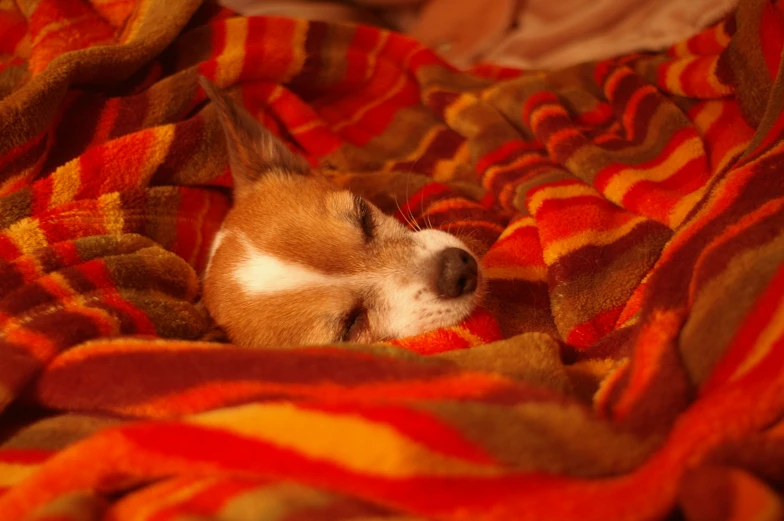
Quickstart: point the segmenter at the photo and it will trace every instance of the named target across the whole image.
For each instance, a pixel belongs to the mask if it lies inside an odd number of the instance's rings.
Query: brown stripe
[[[632,470],[639,465],[655,446],[656,440],[643,441],[636,436],[625,432],[587,412],[582,405],[554,399],[550,401],[532,401],[518,404],[513,408],[488,404],[439,402],[420,406],[449,425],[454,426],[469,442],[486,450],[505,466],[521,471],[567,474],[574,477],[603,477]]]
[[[116,117],[112,128],[109,134],[109,139],[113,139],[141,130],[144,126],[145,119],[148,113],[150,104],[149,99],[149,90],[136,95],[120,99]]]
[[[161,292],[179,298],[185,298],[189,292],[188,280],[192,279],[191,270],[182,259],[171,254],[158,247],[133,254],[105,257],[104,263],[116,287],[138,291],[152,291]]]
[[[98,301],[96,302],[91,302],[90,307],[104,311],[109,316],[117,322],[119,326],[119,335],[131,335],[139,333],[133,318],[126,311],[103,301]]]
[[[44,165],[43,172],[52,172],[58,167],[79,156],[86,150],[94,136],[99,120],[102,111],[106,105],[107,99],[102,93],[90,91],[76,91],[73,100],[67,106],[55,127],[54,144]]]
[[[348,148],[353,160],[358,161],[362,170],[370,170],[380,168],[383,164],[388,169],[393,169],[412,174],[411,170],[399,167],[397,162],[412,155],[418,148],[429,132],[435,127],[444,127],[443,123],[435,118],[431,112],[420,106],[415,106],[402,109],[395,114],[390,123],[380,136],[374,136],[362,149]]]
[[[0,310],[11,315],[19,315],[29,311],[37,307],[56,302],[56,300],[53,296],[37,283],[26,285],[10,294],[5,296],[0,303]]]
[[[0,184],[8,179],[14,174],[24,171],[34,166],[40,159],[42,155],[46,153],[46,148],[51,136],[47,133],[42,136],[28,149],[12,160],[5,164],[0,163]],[[7,218],[0,218],[0,227],[2,224]],[[0,217],[4,213],[0,211]],[[47,172],[45,168],[42,171]]]
[[[784,186],[781,182],[782,170],[781,156],[777,154],[765,158],[748,167],[754,169],[755,173],[740,190],[733,202],[722,213],[703,225],[685,244],[680,246],[669,261],[659,266],[652,274],[646,296],[645,314],[656,308],[672,309],[685,305],[689,283],[697,260],[713,238],[719,236],[731,225],[737,222],[741,217],[754,211],[767,201],[782,197],[784,193]],[[728,190],[728,179],[715,184],[707,193],[712,193],[717,190]],[[706,204],[707,196],[697,206],[692,212],[697,212]],[[730,176],[737,171],[732,170],[725,175]]]
[[[22,286],[25,282],[23,275],[18,271],[16,263],[8,263],[0,261],[0,294],[3,298],[12,291],[16,290]]]
[[[762,52],[761,36],[759,28],[764,7],[770,3],[766,0],[749,0],[738,4],[734,18],[737,28],[727,48],[721,56],[722,63],[720,69],[720,78],[735,87],[735,94],[742,115],[752,128],[758,128],[770,98],[772,84]]]
[[[684,365],[693,381],[700,383],[708,378],[715,365],[722,356],[760,295],[764,291],[784,260],[784,237],[778,224],[776,238],[754,247],[736,250],[730,262],[722,267],[722,271],[701,284],[691,309],[689,319],[681,332],[679,346]]]
[[[80,396],[100,396],[102,405],[117,407],[185,390],[212,382],[253,381],[299,385],[309,385],[315,382],[349,386],[392,383],[402,383],[407,380],[426,380],[455,372],[449,364],[419,364],[387,357],[378,357],[362,354],[350,355],[335,349],[325,348],[302,350],[259,350],[226,346],[212,350],[137,352],[112,353],[96,355],[51,369],[40,379],[39,388],[44,395],[59,394],[78,387]],[[133,382],[133,385],[116,385],[122,381]]]
[[[64,278],[73,291],[80,294],[86,294],[98,288],[90,281],[89,277],[85,275],[80,266],[75,266],[73,267],[66,268],[60,271],[60,275]]]
[[[56,345],[60,348],[66,348],[100,336],[100,330],[91,318],[80,313],[59,309],[49,313],[33,317],[24,325],[29,329],[36,331],[46,336]]]
[[[439,161],[453,158],[464,139],[449,128],[443,128],[438,130],[436,135],[422,155],[412,161],[397,163],[396,168],[404,171],[419,172],[431,175],[433,169]]]
[[[172,298],[166,295],[133,291],[121,290],[120,293],[122,297],[145,314],[155,329],[154,334],[164,338],[175,338],[183,340],[195,340],[201,337],[207,331],[209,326],[204,315],[197,310],[193,304],[180,299]]]
[[[554,338],[560,337],[552,317],[550,309],[550,301],[547,284],[543,281],[537,282],[510,279],[488,280],[487,296],[482,304],[496,319],[503,334],[507,338],[518,334],[532,332],[539,332],[548,334]]]
[[[699,270],[694,275],[694,285],[698,290],[724,271],[730,262],[745,251],[760,248],[781,236],[784,231],[782,224],[784,220],[784,206],[775,212],[745,228],[742,233],[737,234],[722,243],[719,248],[707,252],[700,260]]]
[[[603,312],[626,303],[658,258],[661,250],[671,235],[668,229],[657,223],[647,221],[636,227],[624,237],[607,246],[586,246],[573,252],[548,269],[552,311],[560,331],[567,335],[574,327],[594,319]]]
[[[553,161],[539,152],[527,152],[538,157],[530,163],[523,166],[500,166],[492,165],[493,170],[492,174],[488,173],[484,177],[485,182],[492,175],[492,179],[489,188],[493,193],[500,193],[510,188],[512,184],[519,181],[523,182],[526,177],[536,178],[539,174],[550,174],[555,170],[564,172],[561,167],[555,165]],[[558,180],[562,180],[568,178],[574,178],[569,173]]]
[[[28,449],[52,451],[61,450],[87,437],[104,428],[120,424],[122,420],[114,418],[96,417],[70,413],[48,418],[43,416],[52,414],[26,405],[3,412],[4,423],[8,421],[9,412],[14,419],[18,418],[17,429],[9,429],[7,433],[12,434],[2,445],[4,449]],[[0,434],[0,438],[5,437]]]
[[[47,247],[37,250],[35,253],[35,257],[43,273],[50,273],[63,268],[64,264],[57,251],[54,247]]]
[[[13,224],[25,218],[29,217],[32,213],[32,199],[31,188],[27,186],[8,195],[0,199],[0,230],[4,230]]]
[[[461,96],[457,93],[444,91],[437,91],[431,92],[427,95],[426,103],[429,108],[438,115],[441,119],[445,119],[446,110]]]
[[[293,77],[289,83],[293,90],[297,92],[299,96],[305,99],[313,95],[320,90],[324,88],[320,81],[323,65],[322,51],[325,47],[327,43],[327,37],[329,30],[329,24],[318,21],[309,21],[304,47],[304,51],[306,58],[301,70]]]
[[[569,284],[571,279],[587,275],[597,275],[597,270],[615,272],[618,267],[612,268],[608,267],[617,259],[626,258],[627,262],[635,266],[640,266],[642,271],[647,273],[652,265],[656,262],[664,245],[673,235],[673,231],[658,222],[647,220],[641,222],[625,235],[608,245],[587,245],[560,257],[556,262],[548,267],[548,276],[550,283],[554,285],[561,281]],[[626,269],[623,273],[628,274]]]
[[[600,339],[595,343],[586,349],[581,349],[567,348],[564,358],[572,362],[595,359],[611,359],[618,360],[631,355],[631,340],[634,336],[636,325],[619,328],[614,330]]]
[[[0,368],[0,381],[3,385],[16,393],[34,376],[41,370],[42,366],[40,362],[30,354],[28,350],[23,346],[17,345],[9,342],[0,337]],[[0,401],[0,411],[3,405]]]

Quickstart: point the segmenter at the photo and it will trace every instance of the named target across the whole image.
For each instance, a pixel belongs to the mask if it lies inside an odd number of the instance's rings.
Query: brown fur
[[[253,346],[272,346],[321,343],[344,340],[367,342],[382,340],[404,317],[424,326],[440,327],[452,309],[437,298],[438,261],[435,254],[414,239],[414,234],[393,218],[384,214],[374,206],[314,175],[305,162],[207,80],[203,79],[201,84],[215,104],[225,134],[231,171],[235,187],[235,202],[222,227],[222,240],[214,251],[203,281],[203,299],[205,306],[235,344]],[[331,284],[289,288],[272,294],[264,289],[277,281],[264,279],[261,290],[251,291],[235,278],[237,270],[253,249],[264,258],[271,257],[295,270],[299,267],[329,280]],[[465,299],[455,309],[468,308]],[[260,272],[262,277],[272,273],[265,268]],[[396,283],[410,292],[397,291]],[[364,225],[372,222],[371,233]]]

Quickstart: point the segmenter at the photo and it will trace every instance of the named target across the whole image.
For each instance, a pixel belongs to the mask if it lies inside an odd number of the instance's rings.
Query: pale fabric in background
[[[657,50],[683,40],[720,19],[734,8],[739,0],[358,0],[221,0],[222,4],[239,13],[247,15],[282,15],[316,20],[339,21],[376,25],[407,33],[440,52],[445,58],[460,67],[468,67],[479,61],[523,69],[548,69],[564,67],[585,61],[607,58],[637,51]]]
[[[483,58],[488,61],[518,68],[553,68],[640,51],[661,49],[685,39],[720,19],[735,7],[738,0],[528,0],[518,11],[517,28],[507,34],[500,43]]]

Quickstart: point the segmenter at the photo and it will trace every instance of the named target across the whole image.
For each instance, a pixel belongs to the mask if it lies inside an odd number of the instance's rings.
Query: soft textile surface
[[[384,26],[408,34],[439,51],[445,59],[461,67],[481,62],[509,67],[553,69],[588,61],[609,58],[625,53],[659,49],[688,37],[720,19],[737,5],[737,0],[657,0],[648,2],[636,0],[387,0],[310,0],[218,0],[223,5],[243,15],[279,15],[327,21],[346,21]]]
[[[783,2],[744,0],[728,20],[660,54],[630,56],[546,74],[489,69],[459,74],[410,39],[372,29],[272,18],[243,18],[196,0],[0,0],[0,324],[0,487],[0,520],[421,519],[465,520],[778,519],[784,511],[784,157]],[[258,350],[226,346],[198,306],[199,276],[211,238],[230,204],[225,150],[214,112],[196,82],[201,73],[238,96],[254,114],[338,183],[349,186],[406,220],[459,233],[481,247],[490,283],[486,306],[458,327],[387,345]]]

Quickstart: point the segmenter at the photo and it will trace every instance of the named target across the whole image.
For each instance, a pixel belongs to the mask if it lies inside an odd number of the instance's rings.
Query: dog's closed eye
[[[370,205],[363,199],[359,197],[355,197],[356,216],[358,224],[362,230],[366,242],[370,241],[374,238],[376,225]]]
[[[361,305],[357,305],[348,313],[344,316],[341,322],[339,341],[346,342],[357,339],[360,334],[367,328],[367,310]]]

